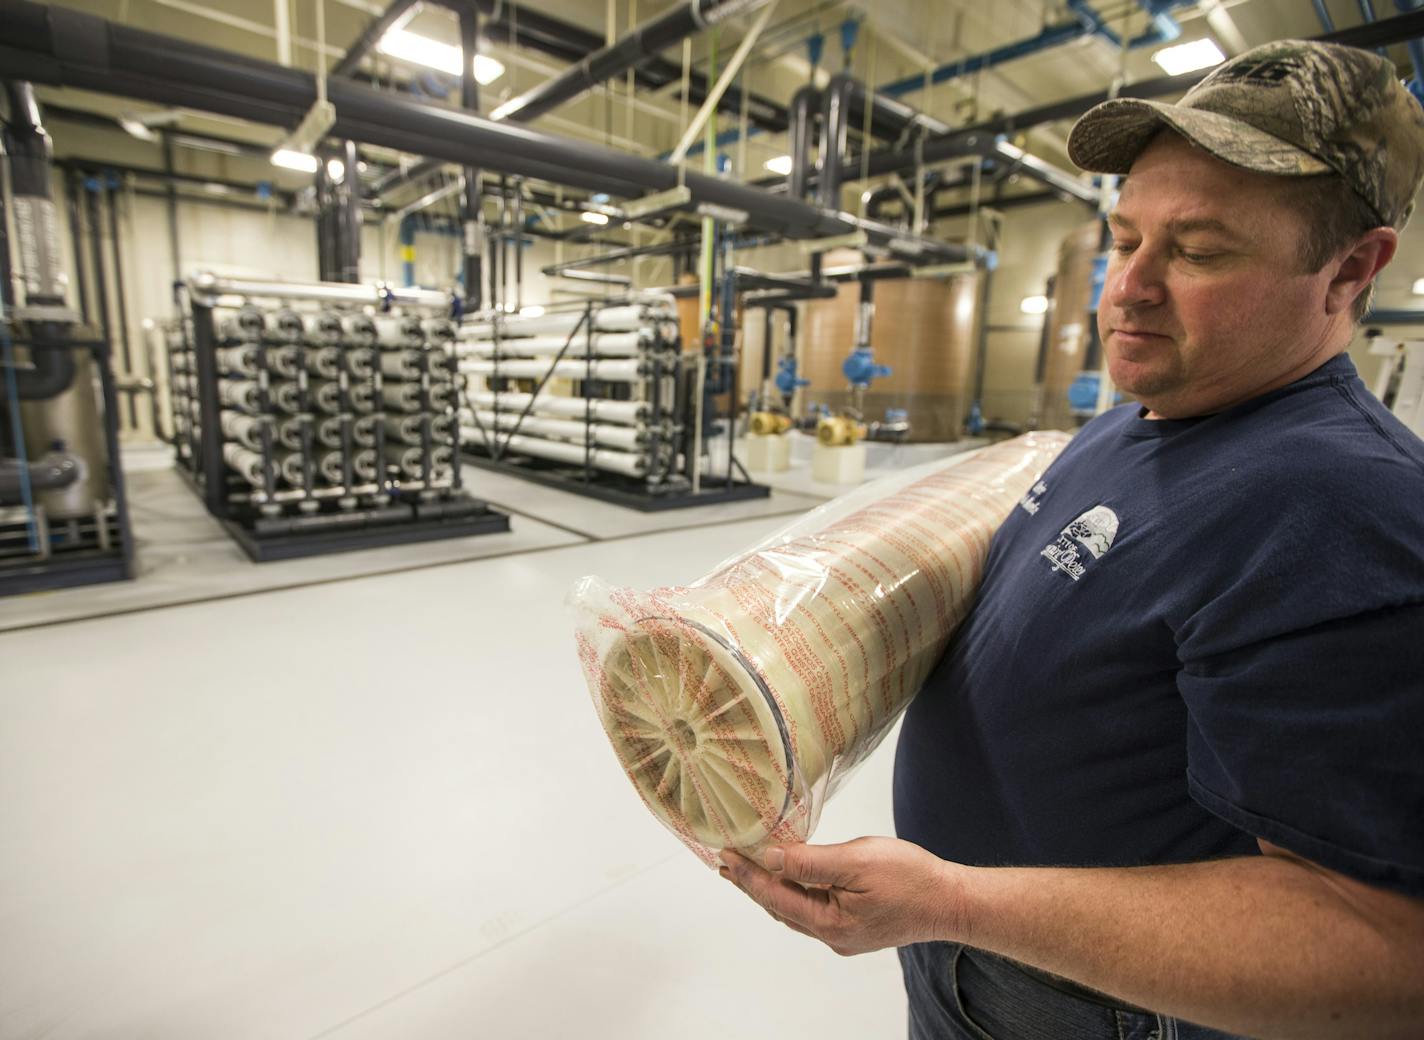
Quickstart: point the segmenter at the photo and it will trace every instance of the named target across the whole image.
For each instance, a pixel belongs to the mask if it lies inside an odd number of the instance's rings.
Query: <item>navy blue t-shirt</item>
[[[1349,876],[1424,896],[1424,444],[1379,405],[1343,354],[1294,384],[1216,415],[1188,420],[1148,420],[1137,405],[1121,406],[1088,424],[1017,507],[994,539],[978,601],[904,719],[895,768],[895,811],[898,834],[945,858],[975,865],[1147,865],[1255,853],[1257,836]]]

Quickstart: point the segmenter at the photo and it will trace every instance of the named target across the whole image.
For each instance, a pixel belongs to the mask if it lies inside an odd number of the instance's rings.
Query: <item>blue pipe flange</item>
[[[856,387],[868,387],[874,379],[889,376],[892,370],[888,366],[877,364],[874,360],[871,348],[866,345],[855,348],[842,365],[842,372],[850,383]]]

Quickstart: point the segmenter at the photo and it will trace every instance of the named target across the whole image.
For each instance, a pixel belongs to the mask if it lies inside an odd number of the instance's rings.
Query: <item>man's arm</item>
[[[1424,901],[1360,883],[1262,842],[1263,856],[1144,868],[974,868],[946,862],[909,843],[886,838],[866,838],[836,846],[787,845],[766,852],[770,872],[734,853],[724,853],[724,874],[782,922],[847,954],[934,939],[965,943],[1044,969],[1139,1006],[1215,1028],[1262,1038],[1412,1038],[1424,1036]]]

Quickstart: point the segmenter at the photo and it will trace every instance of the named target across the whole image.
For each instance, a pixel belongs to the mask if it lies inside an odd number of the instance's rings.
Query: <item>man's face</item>
[[[1279,179],[1228,166],[1171,132],[1162,132],[1134,162],[1109,223],[1113,240],[1097,322],[1113,382],[1161,417],[1186,417],[1216,412],[1303,375],[1298,369],[1318,354],[1339,325],[1326,314],[1324,301],[1331,269],[1308,275],[1302,261],[1303,215],[1288,207]]]

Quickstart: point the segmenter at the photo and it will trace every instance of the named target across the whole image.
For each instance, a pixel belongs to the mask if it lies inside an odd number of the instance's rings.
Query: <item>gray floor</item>
[[[701,864],[647,813],[618,766],[598,723],[574,651],[569,592],[584,574],[639,589],[689,582],[780,527],[819,498],[781,491],[760,503],[644,515],[471,470],[472,486],[515,514],[512,534],[264,565],[247,563],[157,454],[129,457],[141,575],[134,582],[0,601],[0,810],[0,1040],[355,1038],[546,1037],[629,1040],[813,1037],[822,1040],[903,1036],[906,1015],[894,953],[845,959],[777,924]],[[827,807],[815,841],[891,832],[893,733]]]

